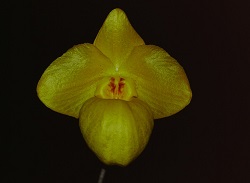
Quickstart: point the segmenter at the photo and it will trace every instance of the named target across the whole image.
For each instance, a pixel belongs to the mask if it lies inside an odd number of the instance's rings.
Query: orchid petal
[[[78,118],[80,109],[85,101],[90,98],[93,97],[96,89],[96,86],[101,78],[108,75],[110,70],[114,70],[114,67],[110,60],[103,55],[94,45],[88,44],[82,44],[73,47],[60,57],[55,60],[45,71],[42,76],[38,84],[37,88],[37,92],[40,99],[46,106],[55,111],[64,114]]]
[[[125,61],[132,50],[135,46],[142,45],[144,44],[144,42],[131,25],[126,15],[122,10],[117,8],[111,11],[105,21],[98,33],[94,42],[94,45],[112,61],[116,67],[117,68],[119,68],[120,64]]]
[[[105,164],[116,164],[126,166],[142,152],[148,142],[153,126],[153,118],[152,113],[147,104],[135,98],[130,101],[115,99],[103,99],[94,97],[85,102],[80,113],[80,127],[84,138],[88,145]]]
[[[127,62],[123,63],[121,72],[129,73],[129,76],[135,81],[138,98],[148,104],[153,112],[155,119],[169,116],[176,113],[188,105],[191,99],[192,93],[185,72],[175,59],[171,57],[168,53],[161,48],[156,46],[150,45],[143,45],[134,48],[130,55]]]

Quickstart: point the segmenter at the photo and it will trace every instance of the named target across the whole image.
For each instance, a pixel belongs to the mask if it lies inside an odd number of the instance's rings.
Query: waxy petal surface
[[[115,70],[113,65],[111,61],[100,52],[94,45],[88,44],[80,44],[70,49],[64,54],[53,62],[51,64],[45,71],[39,81],[37,88],[37,92],[40,99],[46,106],[55,111],[64,114],[78,118],[79,116],[79,112],[84,102],[88,99],[94,96],[96,86],[101,79],[105,76],[110,75],[111,70]]]
[[[121,67],[121,72],[129,73],[130,78],[135,80],[136,86],[136,90],[138,94],[138,98],[148,104],[153,112],[155,119],[169,116],[176,113],[188,105],[191,99],[192,95],[188,80],[185,73],[183,69],[176,60],[171,57],[168,53],[161,48],[156,46],[150,45],[143,45],[141,46],[135,47],[127,61]]]
[[[108,57],[113,62],[117,69],[121,64],[121,63],[125,61],[134,47],[139,45],[143,45],[145,43],[144,42],[131,25],[126,15],[122,10],[117,8],[111,11],[106,19],[99,32],[94,42],[94,45]]]
[[[132,99],[131,101],[127,101],[114,99],[103,99],[95,97],[88,100],[83,106],[80,113],[80,127],[84,138],[88,145],[105,164],[116,164],[124,166],[128,164],[142,152],[148,142],[153,126],[153,116],[151,111],[145,103],[136,98]]]
[[[100,30],[93,44],[83,44],[75,46],[58,58],[46,69],[38,83],[37,88],[38,97],[46,106],[55,111],[60,113],[79,118],[81,131],[86,142],[99,158],[103,162],[107,164],[117,164],[122,166],[126,166],[138,156],[143,150],[147,144],[153,128],[154,123],[154,119],[166,117],[176,113],[184,108],[191,101],[192,93],[185,72],[175,59],[160,47],[145,44],[143,40],[136,32],[131,25],[127,17],[123,11],[117,8],[111,11]]]

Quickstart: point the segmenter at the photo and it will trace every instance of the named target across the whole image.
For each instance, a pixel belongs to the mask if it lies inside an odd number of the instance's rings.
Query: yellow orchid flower
[[[93,44],[88,43],[77,45],[70,49],[60,57],[53,61],[43,74],[37,85],[37,92],[40,99],[47,107],[57,112],[78,118],[80,121],[80,128],[84,138],[89,147],[93,150],[100,160],[107,164],[114,164],[126,166],[142,152],[148,141],[154,125],[153,119],[166,117],[176,113],[184,108],[190,102],[192,94],[187,77],[182,67],[165,51],[161,48],[153,45],[145,45],[144,41],[136,32],[131,25],[125,13],[120,9],[114,9],[109,14],[99,32]]]

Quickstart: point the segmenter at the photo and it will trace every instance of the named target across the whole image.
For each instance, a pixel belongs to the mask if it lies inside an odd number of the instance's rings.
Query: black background
[[[250,170],[249,161],[249,78],[250,46],[250,5],[241,1],[197,1],[160,0],[146,1],[97,1],[93,0],[71,1],[45,1],[40,1],[12,3],[10,7],[12,11],[8,15],[11,19],[11,38],[9,43],[12,61],[10,62],[11,70],[11,81],[8,86],[11,90],[8,105],[10,109],[10,127],[5,130],[8,134],[6,140],[8,165],[1,182],[45,182],[76,183],[80,182],[93,183],[97,182],[102,167],[106,169],[104,183],[136,183],[140,182],[179,183],[189,183],[193,182],[206,183],[223,182],[242,183],[249,182],[248,175]],[[74,45],[87,42],[92,43],[103,22],[110,11],[117,7],[124,9],[132,25],[147,44],[154,44],[163,48],[183,66],[188,76],[193,93],[193,98],[190,105],[176,115],[155,121],[155,126],[148,145],[141,155],[127,167],[107,166],[101,163],[94,154],[90,151],[81,135],[78,124],[78,120],[52,111],[41,103],[36,95],[36,85],[43,72],[50,63]]]

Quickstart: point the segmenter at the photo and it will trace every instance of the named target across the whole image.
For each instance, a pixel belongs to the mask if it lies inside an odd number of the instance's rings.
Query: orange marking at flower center
[[[112,77],[110,79],[109,85],[108,83],[109,88],[110,89],[108,89],[113,98],[117,99],[121,99],[123,97],[123,93],[125,85],[125,79],[123,78],[118,78],[120,77],[116,78]]]
[[[116,86],[115,82],[115,78],[113,76],[110,80],[110,82],[108,86],[110,87],[110,91],[111,93],[115,93]]]
[[[128,101],[132,98],[137,96],[136,88],[134,82],[129,78],[125,78],[118,76],[109,76],[111,77],[107,77],[103,78],[97,86],[95,93],[95,96],[100,98],[107,99],[119,99]]]
[[[120,80],[118,84],[118,92],[120,95],[123,91],[125,85],[124,81],[125,79],[124,78],[120,78]]]

